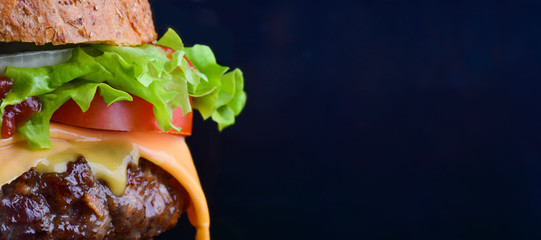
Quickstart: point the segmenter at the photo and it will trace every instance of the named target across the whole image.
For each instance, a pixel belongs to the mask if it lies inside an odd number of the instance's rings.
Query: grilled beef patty
[[[89,165],[85,158],[81,157],[75,161],[68,163],[67,171],[62,173],[40,173],[31,169],[9,184],[2,186],[0,194],[0,240],[9,239],[149,239],[176,225],[178,219],[188,202],[187,194],[178,182],[171,175],[147,160],[140,159],[138,166],[130,165],[127,170],[127,184],[125,192],[120,196],[114,195],[104,182],[95,180]]]

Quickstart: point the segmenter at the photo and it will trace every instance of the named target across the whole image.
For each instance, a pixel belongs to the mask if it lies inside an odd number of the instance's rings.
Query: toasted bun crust
[[[56,45],[72,43],[104,43],[118,45],[137,45],[154,41],[157,37],[152,20],[152,16],[148,0],[15,0],[0,0],[0,42],[33,42],[39,45],[50,43]]]

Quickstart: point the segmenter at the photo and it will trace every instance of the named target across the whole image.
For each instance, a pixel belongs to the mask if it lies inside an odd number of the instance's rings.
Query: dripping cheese
[[[196,240],[209,240],[209,215],[206,200],[200,184],[199,179],[184,137],[156,132],[120,132],[91,130],[61,124],[51,123],[50,130],[52,145],[51,149],[33,150],[28,146],[23,137],[17,134],[12,137],[0,140],[0,185],[4,185],[12,181],[34,166],[39,171],[65,171],[65,163],[73,156],[82,155],[87,159],[96,176],[107,182],[115,194],[121,193],[124,189],[126,182],[126,167],[129,162],[136,161],[139,156],[148,160],[170,173],[185,189],[190,197],[190,204],[186,210],[190,221],[197,230]]]

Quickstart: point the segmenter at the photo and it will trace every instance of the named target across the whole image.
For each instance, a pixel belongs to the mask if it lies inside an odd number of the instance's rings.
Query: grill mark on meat
[[[2,186],[0,193],[0,240],[11,239],[148,239],[158,235],[164,231],[175,226],[179,217],[187,205],[187,193],[175,179],[163,170],[146,160],[140,159],[138,166],[130,165],[127,170],[127,186],[123,195],[117,196],[112,193],[103,181],[95,181],[91,170],[86,160],[81,157],[75,161],[68,163],[67,171],[63,173],[40,173],[31,169],[9,184]]]

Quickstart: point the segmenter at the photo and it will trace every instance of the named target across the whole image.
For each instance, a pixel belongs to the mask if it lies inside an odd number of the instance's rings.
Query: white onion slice
[[[62,49],[58,50],[38,51],[12,54],[0,54],[0,76],[4,74],[5,68],[8,66],[30,68],[35,68],[40,67],[60,64],[65,62],[71,58],[72,54],[72,49]]]

